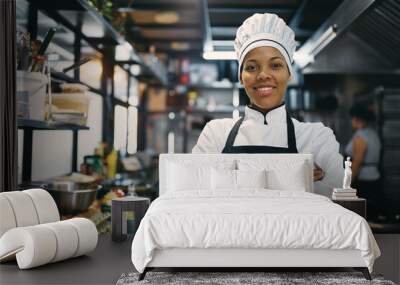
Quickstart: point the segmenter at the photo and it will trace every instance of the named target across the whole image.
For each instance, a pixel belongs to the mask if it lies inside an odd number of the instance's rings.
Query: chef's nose
[[[257,76],[257,79],[260,80],[264,80],[271,77],[270,73],[268,69],[268,68],[265,67],[261,69]]]

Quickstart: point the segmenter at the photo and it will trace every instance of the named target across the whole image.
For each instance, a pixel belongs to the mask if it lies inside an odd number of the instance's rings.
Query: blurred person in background
[[[350,156],[352,159],[352,187],[358,190],[358,195],[363,198],[367,199],[367,215],[368,219],[373,219],[377,217],[379,213],[379,207],[381,203],[383,194],[381,190],[381,185],[380,181],[381,175],[379,169],[381,147],[381,143],[378,134],[373,128],[373,124],[375,121],[375,114],[366,105],[356,104],[351,107],[350,111],[351,123],[354,133],[351,139],[345,149],[346,156]]]

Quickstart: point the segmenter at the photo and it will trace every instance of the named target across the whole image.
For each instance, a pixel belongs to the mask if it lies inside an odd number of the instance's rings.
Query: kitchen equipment
[[[45,116],[45,109],[46,89],[47,79],[46,75],[39,72],[29,72],[17,70],[17,99],[18,105],[28,105],[29,110],[24,114],[29,116],[30,119],[39,120],[44,120]]]
[[[39,57],[43,56],[49,45],[56,31],[56,28],[52,27],[51,29],[50,27],[46,34],[42,43],[40,46],[36,56]],[[32,64],[31,71],[33,72],[37,71],[38,67],[38,60],[34,59],[34,60]]]
[[[122,241],[126,239],[128,235],[134,235],[136,231],[150,204],[150,199],[141,197],[131,196],[125,196],[127,197],[117,198],[112,200],[112,241]]]
[[[85,93],[52,93],[52,105],[51,110],[52,116],[52,120],[56,121],[60,121],[79,124],[80,125],[86,125],[91,97]]]
[[[77,68],[93,59],[92,57],[86,57],[82,59],[76,63],[75,63],[68,67],[63,69],[64,74],[65,73],[69,71]]]
[[[67,215],[68,214],[76,214],[84,211],[92,204],[96,197],[97,192],[100,187],[92,183],[79,183],[68,181],[52,181],[45,186],[45,189],[51,194],[55,201],[61,214]]]

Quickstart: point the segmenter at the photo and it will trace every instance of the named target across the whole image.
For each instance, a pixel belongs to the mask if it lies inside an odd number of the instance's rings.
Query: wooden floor
[[[106,284],[115,284],[122,273],[135,271],[130,258],[131,246],[132,238],[123,242],[111,242],[111,235],[100,235],[96,250],[87,255],[35,268],[26,270],[19,270],[16,262],[0,263],[0,285],[27,284]]]

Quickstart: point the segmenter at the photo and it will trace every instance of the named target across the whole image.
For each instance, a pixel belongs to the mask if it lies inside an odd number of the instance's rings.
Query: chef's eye
[[[277,63],[272,63],[271,66],[273,69],[279,69],[283,68],[283,64],[279,62],[275,62]]]
[[[251,71],[249,72],[256,70],[256,65],[252,64],[247,64],[246,66],[245,64],[245,70],[247,71]]]

